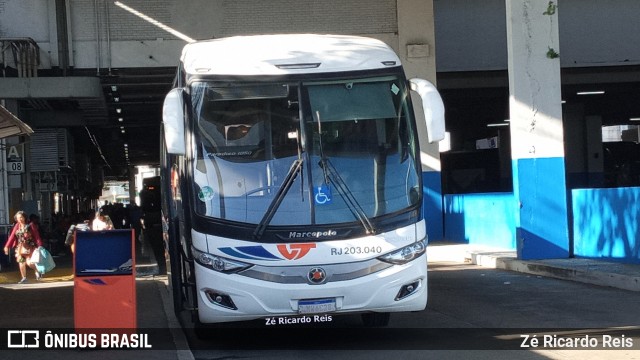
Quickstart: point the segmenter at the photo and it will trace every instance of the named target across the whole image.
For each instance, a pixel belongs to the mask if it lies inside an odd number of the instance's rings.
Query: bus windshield
[[[374,78],[286,83],[224,83],[209,81],[194,82],[190,87],[194,123],[193,164],[195,212],[203,216],[244,223],[250,226],[318,225],[352,223],[360,224],[369,232],[375,231],[375,218],[414,209],[420,202],[420,168],[417,162],[417,140],[404,79],[392,76]]]

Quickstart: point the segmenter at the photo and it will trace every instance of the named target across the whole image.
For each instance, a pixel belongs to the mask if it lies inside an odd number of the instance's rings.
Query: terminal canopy
[[[13,136],[24,135],[30,135],[34,132],[30,127],[14,115],[1,105],[0,106],[0,139],[1,139]]]

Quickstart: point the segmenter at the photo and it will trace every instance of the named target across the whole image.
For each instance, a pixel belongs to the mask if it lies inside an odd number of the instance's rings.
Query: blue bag
[[[43,247],[39,247],[37,250],[40,254],[38,261],[35,265],[39,273],[44,274],[54,269],[56,265],[51,254]]]

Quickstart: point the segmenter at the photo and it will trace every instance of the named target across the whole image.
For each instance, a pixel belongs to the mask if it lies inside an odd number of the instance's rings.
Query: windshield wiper
[[[335,184],[338,191],[352,213],[362,224],[367,234],[372,234],[375,230],[365,212],[357,201],[354,195],[333,165],[324,154],[322,134],[322,125],[320,112],[316,110],[316,118],[318,129],[320,160],[319,165],[323,171],[324,179],[325,183],[331,182]]]
[[[298,175],[301,171],[303,162],[302,159],[296,159],[292,164],[281,187],[279,189],[266,211],[262,219],[255,230],[253,236],[255,240],[259,241],[263,235],[272,219]]]
[[[372,234],[376,231],[374,227],[367,216],[364,210],[358,202],[352,192],[328,158],[322,158],[319,163],[319,166],[324,170],[325,174],[334,185],[335,185],[338,192],[345,202],[353,214],[362,224],[367,234]]]

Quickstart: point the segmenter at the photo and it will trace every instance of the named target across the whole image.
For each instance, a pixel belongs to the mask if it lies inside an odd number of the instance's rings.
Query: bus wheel
[[[183,289],[184,287],[182,279],[183,277],[182,270],[179,263],[182,259],[176,259],[176,255],[170,258],[170,274],[169,278],[170,282],[170,287],[172,294],[174,312],[177,316],[184,308],[184,303],[185,299],[183,293]]]
[[[361,314],[362,320],[365,327],[385,327],[388,325],[390,318],[390,313],[365,313]]]

